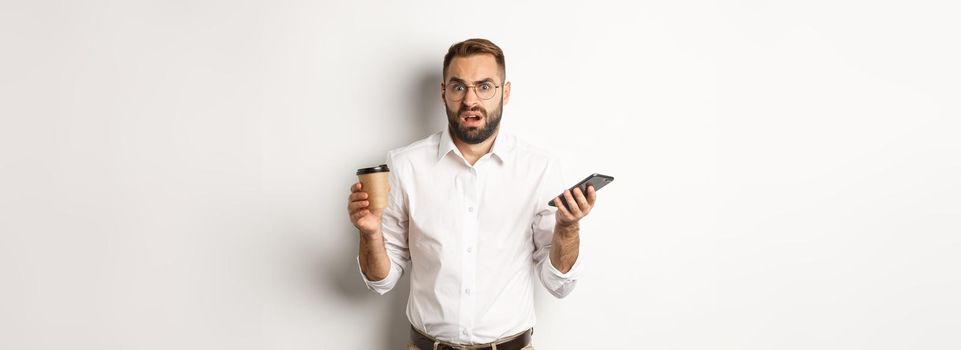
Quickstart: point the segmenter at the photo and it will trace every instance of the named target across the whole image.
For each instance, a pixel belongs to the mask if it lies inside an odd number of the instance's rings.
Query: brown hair
[[[474,38],[453,44],[444,58],[443,69],[442,75],[446,82],[446,72],[450,64],[454,57],[465,57],[480,54],[489,54],[493,55],[502,75],[501,80],[506,79],[506,71],[504,54],[500,47],[486,39]]]

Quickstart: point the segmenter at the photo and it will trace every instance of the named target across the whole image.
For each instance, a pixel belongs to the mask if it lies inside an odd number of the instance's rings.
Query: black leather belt
[[[515,337],[499,343],[471,345],[459,345],[438,341],[436,349],[434,346],[435,340],[421,333],[411,326],[410,336],[413,343],[421,350],[493,350],[496,344],[496,350],[519,350],[530,344],[532,335],[532,329],[526,331]]]

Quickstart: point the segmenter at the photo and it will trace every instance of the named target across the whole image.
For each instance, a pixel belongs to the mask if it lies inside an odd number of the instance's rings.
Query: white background
[[[401,349],[405,345],[407,278],[385,297],[365,290],[356,268],[357,236],[346,216],[346,200],[354,169],[381,163],[387,151],[439,131],[445,124],[439,90],[441,59],[450,44],[471,37],[487,37],[504,48],[514,97],[505,110],[502,127],[563,157],[569,182],[596,171],[616,176],[582,226],[586,274],[572,295],[559,300],[538,292],[537,349],[948,349],[961,347],[961,272],[961,68],[959,7],[948,1],[766,1],[611,3],[509,1],[364,3],[349,1],[1,1],[0,17],[0,349]]]

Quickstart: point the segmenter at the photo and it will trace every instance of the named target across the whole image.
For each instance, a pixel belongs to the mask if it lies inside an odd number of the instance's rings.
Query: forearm
[[[579,224],[575,223],[568,226],[556,225],[554,229],[554,234],[552,240],[552,245],[550,251],[550,262],[559,272],[566,273],[570,271],[577,259],[579,254]]]
[[[384,279],[388,276],[391,265],[385,246],[383,236],[380,232],[372,235],[363,233],[360,234],[359,255],[359,260],[362,272],[369,281],[379,281]]]

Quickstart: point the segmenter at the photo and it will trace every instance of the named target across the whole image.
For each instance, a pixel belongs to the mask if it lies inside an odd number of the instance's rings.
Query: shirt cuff
[[[567,273],[563,273],[556,269],[552,262],[551,263],[550,258],[548,255],[547,268],[551,275],[556,279],[562,281],[572,281],[577,279],[580,274],[582,257],[580,256],[576,259],[574,264],[571,268]]]
[[[570,270],[566,273],[562,273],[555,268],[551,262],[549,257],[542,261],[542,264],[547,265],[541,267],[540,277],[542,282],[550,294],[558,298],[563,298],[570,294],[576,286],[578,278],[582,270],[581,265],[582,257],[579,256]]]
[[[377,281],[371,281],[365,276],[361,268],[359,260],[359,255],[356,259],[358,267],[358,271],[368,289],[382,295],[391,290],[399,279],[401,274],[398,266],[392,263],[388,275],[384,279]]]

